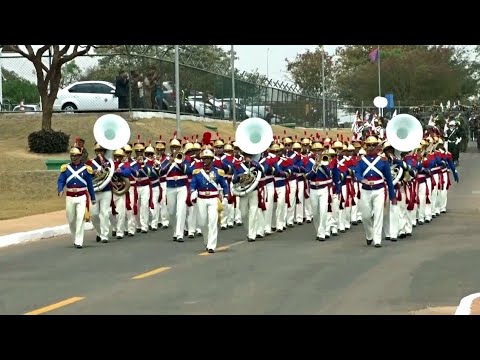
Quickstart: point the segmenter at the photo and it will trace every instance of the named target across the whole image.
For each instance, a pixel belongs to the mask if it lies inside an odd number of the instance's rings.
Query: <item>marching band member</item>
[[[197,213],[198,209],[193,202],[191,198],[189,199],[187,196],[187,211],[186,218],[184,235],[186,235],[190,238],[195,238],[195,232],[201,232],[200,228],[197,225]],[[189,189],[193,175],[193,170],[202,167],[202,162],[194,156],[193,144],[186,139],[183,147],[183,151],[185,154],[185,160],[187,160],[190,165],[190,169],[187,174],[188,180],[187,190]]]
[[[274,196],[273,211],[275,215],[275,227],[272,226],[272,231],[283,232],[286,228],[286,220],[289,197],[287,190],[288,184],[288,180],[292,171],[288,158],[283,155],[283,151],[281,147],[281,143],[274,143],[271,147],[271,152],[277,156],[272,160],[276,160],[275,167],[277,170],[277,175],[274,174]]]
[[[459,176],[454,164],[452,155],[449,151],[445,151],[443,139],[439,138],[437,148],[437,161],[441,166],[441,173],[438,174],[441,178],[442,187],[438,191],[437,199],[437,203],[436,207],[441,214],[446,212],[448,192],[451,184],[450,177],[450,171],[453,175],[454,179],[458,184],[459,180]]]
[[[386,202],[384,210],[383,231],[387,240],[395,241],[405,236],[400,236],[401,231],[404,227],[404,223],[406,220],[406,205],[404,200],[406,196],[404,191],[402,194],[402,182],[398,181],[394,186],[397,202],[397,206],[390,206],[388,201]],[[383,144],[383,156],[389,165],[389,170],[392,165],[395,165],[401,167],[406,171],[408,170],[403,160],[396,157],[395,150],[387,140]]]
[[[297,164],[297,153],[293,151],[292,147],[293,143],[291,137],[286,136],[282,139],[285,147],[284,155],[288,160],[288,164],[290,167],[291,172],[287,182],[286,183],[286,190],[288,198],[287,203],[286,226],[290,228],[294,226],[296,203],[297,179],[297,174],[299,170]]]
[[[356,225],[362,222],[361,212],[358,211],[359,207],[359,203],[361,200],[361,188],[360,183],[356,181],[353,176],[352,183],[354,188],[355,200],[355,204],[352,204],[351,211],[351,224]],[[364,152],[361,141],[354,140],[352,142],[353,148],[353,152],[351,157],[350,170],[354,171],[362,154],[360,154],[360,150]]]
[[[224,160],[229,164],[232,170],[224,175],[226,181],[230,191],[227,197],[227,203],[223,207],[222,217],[221,222],[221,226],[232,228],[234,227],[234,212],[235,212],[233,196],[231,192],[230,186],[233,175],[234,157],[233,152],[234,154],[234,149],[232,144],[229,142],[224,145],[224,150],[225,156]]]
[[[354,185],[352,179],[353,170],[351,164],[351,155],[353,152],[353,146],[346,141],[341,150],[339,148],[339,156],[337,166],[341,175],[341,183],[342,187],[341,190],[343,203],[339,212],[339,231],[344,232],[351,228],[351,213],[352,207],[355,203],[355,194]]]
[[[112,236],[116,236],[117,239],[122,239],[124,235],[126,228],[125,224],[126,222],[126,194],[118,195],[112,191],[113,204],[112,209]],[[115,169],[115,173],[120,177],[129,178],[131,172],[131,168],[123,166],[127,160],[126,155],[123,149],[118,149],[113,152]],[[114,185],[114,181],[112,179],[112,186]]]
[[[327,212],[327,239],[330,234],[334,236],[338,236],[339,220],[339,211],[342,204],[341,199],[341,186],[332,186],[331,190],[332,206],[332,211]],[[340,170],[338,170],[337,162],[338,162],[336,150],[331,147],[333,144],[324,142],[325,154],[329,156],[331,160],[329,166],[331,170],[336,172]],[[342,146],[343,149],[343,143]]]
[[[152,170],[148,165],[144,156],[145,144],[139,140],[139,136],[137,143],[134,143],[134,149],[136,158],[137,168],[132,173],[135,179],[134,196],[134,210],[136,229],[136,233],[148,233],[150,210],[152,208],[151,197],[151,189],[150,174]]]
[[[165,175],[167,183],[166,196],[166,202],[169,212],[170,218],[176,217],[176,222],[173,236],[173,240],[179,242],[183,242],[185,220],[187,209],[187,198],[190,198],[187,188],[188,175],[190,170],[190,165],[181,152],[181,143],[176,137],[176,131],[174,137],[170,142],[171,156],[169,162],[161,167],[160,176]]]
[[[206,149],[201,152],[202,168],[193,170],[193,174],[190,186],[191,198],[196,199],[197,215],[197,220],[198,224],[202,230],[206,250],[210,253],[214,253],[217,245],[218,227],[219,205],[229,193],[228,185],[224,177],[224,171],[213,166],[214,153],[210,149]]]
[[[272,223],[274,211],[275,188],[274,183],[274,175],[270,170],[270,173],[266,173],[260,180],[261,185],[263,186],[264,192],[265,211],[258,211],[257,222],[257,237],[261,238],[265,235],[271,235],[272,231]],[[270,168],[274,168],[278,160],[275,152],[273,151],[275,142],[272,142],[268,152],[259,162],[262,166],[266,162]],[[278,144],[275,148],[279,149]]]
[[[57,183],[58,196],[63,196],[66,187],[66,212],[67,220],[69,224],[70,232],[74,240],[74,244],[76,248],[82,248],[84,239],[84,222],[89,220],[89,214],[88,212],[90,199],[93,206],[96,202],[96,196],[93,185],[93,170],[90,166],[83,163],[81,159],[82,153],[78,147],[73,146],[70,150],[70,155],[71,163],[62,165],[60,171]]]
[[[264,190],[257,185],[252,191],[244,196],[240,197],[240,201],[239,204],[242,217],[242,221],[247,230],[247,237],[249,242],[255,241],[257,229],[255,222],[257,210],[258,212],[264,204],[261,203],[262,197],[260,192]],[[252,159],[252,155],[243,152],[244,159],[241,163],[236,163],[234,169],[234,174],[232,180],[232,186],[237,183],[240,182],[242,177],[250,173],[250,169],[255,169],[262,172],[264,174],[269,171],[268,164],[261,165]]]
[[[131,156],[133,149],[131,144],[128,144],[123,147],[126,155],[126,160],[121,166],[125,167],[130,168],[130,178],[129,176],[130,186],[129,190],[126,194],[126,199],[125,197],[126,205],[127,231],[125,235],[131,236],[135,236],[136,226],[136,222],[135,215],[137,207],[136,200],[136,179],[133,174],[138,170],[138,165],[136,160]]]
[[[302,154],[302,143],[296,142],[292,145],[292,149],[296,156],[294,158],[294,165],[297,166],[296,181],[296,188],[294,206],[295,207],[294,214],[294,223],[298,225],[302,225],[304,220],[304,213],[305,191],[305,180],[304,157]]]
[[[429,144],[425,139],[421,139],[421,148],[417,154],[417,172],[415,182],[416,180],[417,208],[417,224],[422,225],[426,222],[431,222],[431,210],[430,208],[427,215],[427,207],[430,203],[430,193],[431,185],[430,172],[430,168],[433,167],[433,163],[425,156],[424,156],[427,151]]]
[[[234,211],[234,222],[237,226],[241,226],[242,224],[242,218],[240,210],[239,201],[238,197],[232,195],[233,198],[232,198],[231,202],[233,203]],[[232,143],[234,150],[233,166],[234,165],[243,161],[243,156],[240,149],[237,145],[235,141]]]
[[[385,181],[388,187],[389,197],[393,206],[397,204],[395,191],[392,180],[389,164],[377,154],[377,149],[378,139],[372,135],[365,140],[367,147],[367,155],[364,155],[358,162],[355,172],[356,180],[362,183],[362,199],[361,203],[362,219],[365,232],[367,245],[375,244],[375,247],[381,247],[383,218],[385,197]]]
[[[344,142],[338,139],[332,144],[331,149],[335,151],[335,154],[332,153],[332,160],[331,167],[337,169],[341,175],[339,180],[340,182],[339,191],[333,194],[332,198],[334,206],[334,210],[332,212],[332,234],[335,236],[338,232],[345,233],[347,225],[346,222],[346,214],[350,205],[350,192],[348,187],[347,189],[348,164],[344,158]],[[348,228],[350,228],[350,224],[348,221]]]
[[[324,147],[320,141],[316,140],[312,145],[312,150],[316,158],[309,160],[306,177],[309,182],[310,194],[310,198],[312,209],[313,220],[316,236],[316,240],[323,241],[330,237],[328,225],[328,213],[332,211],[332,188],[336,186],[336,192],[340,192],[339,185],[339,173],[336,167],[330,168],[330,158],[328,154],[328,150],[324,152]]]
[[[92,224],[97,234],[96,239],[97,242],[107,243],[109,239],[110,225],[110,214],[112,202],[112,187],[110,182],[103,189],[97,192],[96,197],[97,203],[93,205],[91,210]],[[94,149],[96,156],[94,159],[88,160],[86,164],[92,167],[95,176],[99,176],[105,172],[107,167],[111,164],[105,159],[106,149],[96,143]]]
[[[149,229],[153,231],[157,231],[160,217],[160,179],[158,173],[160,169],[160,162],[155,156],[155,150],[150,142],[149,146],[145,148],[144,152],[146,159],[145,163],[150,171],[148,172],[150,183],[150,199],[149,203],[150,207],[149,212],[149,221],[146,223],[150,222]]]
[[[159,189],[160,193],[159,195],[160,219],[158,226],[164,229],[169,228],[169,222],[170,218],[167,206],[166,205],[166,176],[164,175],[159,177],[160,185]],[[162,140],[160,135],[160,140],[156,141],[156,147],[155,145],[157,160],[159,163],[160,169],[170,162],[170,157],[165,154],[166,142]]]
[[[399,205],[402,220],[399,227],[399,238],[403,238],[406,236],[412,236],[413,226],[416,212],[415,210],[416,196],[415,192],[414,181],[416,174],[416,156],[411,152],[404,152],[400,155],[403,160],[402,167],[405,173],[401,182],[400,188],[401,198]]]
[[[312,219],[312,213],[310,201],[309,196],[309,191],[308,182],[306,179],[306,171],[305,171],[302,179],[303,183],[303,197],[304,201],[303,212],[303,217],[302,221],[306,221],[307,223],[311,223]],[[311,150],[312,140],[311,138],[306,137],[301,140],[302,148],[302,159],[304,171],[305,167],[309,164],[309,159],[314,157],[314,156]],[[312,136],[313,139],[313,133]]]

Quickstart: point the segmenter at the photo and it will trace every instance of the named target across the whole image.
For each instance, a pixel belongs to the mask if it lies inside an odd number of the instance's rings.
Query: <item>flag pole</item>
[[[377,45],[378,67],[378,85],[379,95],[381,98],[381,83],[380,58],[380,47],[381,46]],[[379,114],[382,114],[379,116],[383,116],[383,109],[378,109],[380,110]]]

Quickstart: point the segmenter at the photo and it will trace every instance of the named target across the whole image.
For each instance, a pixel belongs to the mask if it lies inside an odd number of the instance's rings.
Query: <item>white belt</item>
[[[432,171],[436,171],[442,169],[438,166],[436,167],[434,167],[430,170]]]
[[[373,181],[366,180],[369,181],[369,184],[365,184],[368,186],[376,185],[384,183],[384,179],[380,179],[382,180],[371,180]]]
[[[86,191],[87,189],[87,187],[77,188],[68,188],[67,186],[67,191],[70,192],[79,192]]]
[[[287,180],[287,178],[283,177],[274,177],[274,180],[277,181]]]
[[[213,191],[198,191],[198,195],[201,196],[209,196],[218,195],[219,193],[219,192],[215,190]]]
[[[418,178],[424,178],[427,176],[424,174],[418,174]]]
[[[149,180],[149,177],[143,177],[139,178],[135,178],[136,180],[136,181],[140,182],[141,181]]]
[[[325,185],[331,183],[332,181],[332,179],[328,179],[330,180],[318,181],[310,181],[310,185],[317,186]]]
[[[181,175],[179,176],[174,176],[166,177],[166,180],[169,181],[173,180],[175,181],[183,179],[187,179],[189,177],[186,175]]]
[[[159,182],[159,179],[158,179],[151,181],[152,186],[153,185]]]

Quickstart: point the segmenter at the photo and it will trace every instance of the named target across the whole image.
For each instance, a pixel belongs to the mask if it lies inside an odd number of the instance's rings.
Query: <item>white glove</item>
[[[198,193],[196,190],[192,192],[191,191],[191,195],[190,200],[193,201],[197,199],[198,197]]]
[[[458,138],[455,142],[456,146],[457,145],[461,142],[462,138]]]

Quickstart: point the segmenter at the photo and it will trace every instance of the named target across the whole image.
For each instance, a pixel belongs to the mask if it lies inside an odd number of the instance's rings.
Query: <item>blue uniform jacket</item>
[[[355,176],[356,180],[360,182],[365,179],[369,181],[378,181],[383,178],[373,169],[370,169],[364,176],[363,173],[367,170],[368,166],[365,159],[372,164],[376,159],[378,155],[365,155],[359,160],[355,170]],[[390,166],[389,162],[384,159],[380,158],[380,160],[376,163],[374,167],[382,174],[385,181],[387,183],[389,196],[390,200],[396,199],[395,191],[391,174]],[[381,188],[385,185],[382,183],[375,185],[370,185],[362,184],[362,189],[369,190],[376,190]]]
[[[62,165],[60,174],[57,181],[57,188],[59,193],[63,191],[66,186],[68,192],[68,188],[79,188],[86,187],[92,201],[96,201],[95,193],[93,183],[93,169],[89,166],[81,162],[80,164],[76,165],[72,163]],[[73,174],[69,167],[75,172],[78,172],[78,174]]]
[[[229,189],[228,184],[224,176],[225,174],[223,170],[212,166],[209,173],[206,173],[206,171],[201,169],[194,169],[190,185],[190,192],[199,191],[197,192],[204,191],[218,191],[219,186],[223,191],[223,195],[224,197],[229,195]],[[213,181],[218,185],[216,186],[206,179],[203,173],[204,171],[210,179],[210,173],[214,173],[215,175]]]

